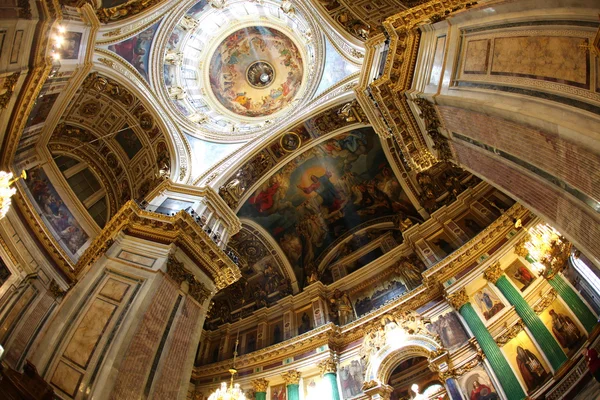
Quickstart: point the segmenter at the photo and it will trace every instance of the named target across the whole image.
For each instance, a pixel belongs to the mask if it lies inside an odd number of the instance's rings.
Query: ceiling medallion
[[[256,61],[249,66],[246,72],[246,78],[249,84],[254,87],[260,89],[265,88],[271,85],[275,77],[275,71],[271,64],[265,61]]]
[[[281,136],[280,140],[280,144],[283,149],[287,152],[292,152],[299,148],[301,144],[301,138],[297,133],[293,132],[287,132]]]

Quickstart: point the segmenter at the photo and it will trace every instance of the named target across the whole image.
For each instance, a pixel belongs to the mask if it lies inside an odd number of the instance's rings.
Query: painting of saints
[[[533,352],[519,345],[517,348],[516,360],[519,371],[525,382],[528,392],[530,392],[542,385],[549,375],[548,373]]]
[[[488,320],[495,316],[498,312],[502,310],[505,306],[497,296],[487,288],[483,288],[483,289],[476,293],[474,296],[481,311],[486,320]]]
[[[442,315],[436,320],[427,326],[430,331],[439,335],[443,345],[449,350],[453,350],[465,343],[468,339],[467,333],[462,326],[455,312],[449,312],[448,314]]]
[[[473,369],[470,373],[460,378],[460,385],[462,388],[468,400],[499,400],[500,398],[484,368],[480,365]]]
[[[506,274],[509,278],[521,292],[522,291],[526,290],[536,278],[534,274],[517,258],[506,270]]]
[[[278,385],[271,388],[271,399],[274,400],[285,400],[287,399],[286,386],[284,385]]]
[[[582,335],[579,329],[573,322],[569,316],[561,313],[557,313],[554,309],[550,309],[549,313],[552,319],[552,332],[560,344],[563,348],[572,349],[578,346],[582,337]]]
[[[356,396],[362,393],[362,387],[364,380],[364,369],[360,361],[361,360],[352,360],[350,364],[342,366],[339,373],[341,387],[342,389],[342,395],[345,400]]]
[[[337,190],[330,180],[333,174],[329,171],[326,171],[320,178],[312,174],[310,178],[313,183],[306,187],[298,185],[296,186],[306,194],[317,193],[321,199],[321,204],[326,207],[327,207],[330,213],[340,209],[343,205],[344,202]]]

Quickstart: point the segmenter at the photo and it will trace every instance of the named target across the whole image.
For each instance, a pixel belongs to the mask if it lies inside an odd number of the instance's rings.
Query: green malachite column
[[[514,307],[516,312],[521,318],[547,357],[555,371],[559,369],[568,359],[560,346],[535,312],[531,308],[518,290],[510,283],[505,275],[501,275],[497,280],[495,284],[505,297]]]
[[[262,378],[251,381],[255,394],[255,400],[266,400],[266,392],[269,385],[269,383],[266,379]]]
[[[453,295],[448,299],[454,308],[458,310],[465,320],[487,358],[501,385],[508,400],[520,400],[525,399],[526,395],[516,377],[514,372],[491,335],[469,302],[464,289]]]
[[[287,390],[288,400],[300,400],[299,391],[299,384],[288,384],[287,386]]]
[[[322,376],[324,380],[329,383],[331,390],[331,400],[340,400],[339,392],[337,382],[337,378],[335,373],[326,373]]]
[[[282,374],[283,379],[286,384],[287,392],[287,400],[300,400],[299,387],[299,383],[301,374],[297,370],[293,370]]]
[[[557,274],[548,280],[549,284],[553,287],[569,307],[585,328],[589,334],[598,322],[595,316],[588,307],[582,300],[579,295],[564,279],[561,275]]]

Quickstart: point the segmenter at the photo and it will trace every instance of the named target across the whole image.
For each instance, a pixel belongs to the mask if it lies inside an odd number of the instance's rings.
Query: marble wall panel
[[[62,361],[61,360],[57,366],[50,382],[55,386],[65,393],[69,395],[70,397],[74,397],[83,376],[84,375],[69,365]]]
[[[437,87],[439,85],[443,66],[444,52],[446,40],[446,36],[436,37],[436,43],[433,63],[431,72],[430,76],[429,85]]]
[[[8,334],[12,331],[13,325],[18,318],[24,310],[28,305],[35,295],[37,291],[34,287],[28,286],[23,292],[19,298],[14,305],[13,305],[0,326],[0,340],[3,344],[7,338]]]
[[[588,54],[582,51],[580,47],[589,44],[586,39],[577,37],[543,36],[531,36],[529,37],[503,37],[494,39],[494,47],[491,73],[498,75],[520,76],[569,84],[580,87],[589,87]]]
[[[468,42],[466,52],[463,72],[467,74],[484,74],[487,72],[489,59],[490,45],[490,39],[480,39],[478,40],[472,40]]]
[[[130,285],[112,278],[109,278],[106,282],[100,292],[101,295],[117,302],[121,302],[125,295]]]
[[[90,358],[97,344],[104,332],[117,306],[100,299],[96,298],[91,305],[77,327],[64,353],[65,357],[82,368],[86,368]]]

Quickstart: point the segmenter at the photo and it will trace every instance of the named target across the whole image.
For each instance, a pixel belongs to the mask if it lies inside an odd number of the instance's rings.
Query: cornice
[[[213,280],[218,290],[222,289],[238,280],[241,276],[240,270],[218,246],[214,243],[189,214],[181,211],[173,217],[141,210],[134,201],[128,201],[110,221],[79,259],[75,269],[75,273],[80,273],[104,254],[116,236],[122,231],[127,234],[152,241],[177,245],[188,255],[207,276]]]

